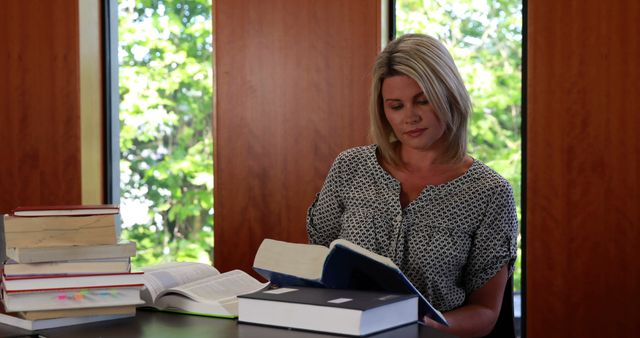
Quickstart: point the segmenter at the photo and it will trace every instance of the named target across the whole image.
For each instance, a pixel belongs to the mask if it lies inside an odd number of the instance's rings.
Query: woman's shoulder
[[[506,179],[488,165],[477,159],[474,159],[471,176],[476,184],[482,185],[489,190],[494,191],[506,190],[511,191],[512,189],[511,185],[507,179]]]
[[[360,146],[344,150],[335,159],[332,166],[332,171],[336,173],[340,173],[344,174],[375,170],[374,164],[377,163],[376,156],[376,149],[375,145],[368,145],[366,146]]]
[[[343,151],[336,157],[336,162],[358,162],[367,161],[376,156],[376,145],[367,145],[350,148]]]

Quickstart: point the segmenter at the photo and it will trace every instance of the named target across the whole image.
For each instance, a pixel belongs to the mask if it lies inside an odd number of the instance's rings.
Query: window
[[[118,29],[118,43],[117,52],[120,101],[119,108],[119,159],[120,189],[119,198],[122,218],[121,237],[137,242],[138,253],[133,262],[134,266],[144,266],[165,261],[190,261],[211,262],[213,249],[213,210],[212,63],[212,0],[118,0],[117,5]]]
[[[395,5],[396,36],[408,33],[424,33],[436,37],[446,45],[452,54],[460,71],[472,99],[474,110],[469,126],[469,148],[471,155],[485,163],[509,180],[513,188],[518,210],[519,223],[522,229],[521,214],[521,200],[522,172],[521,168],[522,46],[522,0],[453,1],[439,0],[396,0]],[[516,321],[520,320],[521,262],[521,238],[519,238],[518,259],[514,276],[514,294]]]

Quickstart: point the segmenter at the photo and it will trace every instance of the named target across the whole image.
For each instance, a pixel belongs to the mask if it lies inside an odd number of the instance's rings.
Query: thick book
[[[93,288],[65,289],[45,289],[38,291],[9,291],[3,288],[2,295],[2,302],[7,312],[40,311],[108,307],[138,305],[143,303],[140,297],[140,291],[143,286],[136,286],[132,287],[115,287]]]
[[[37,320],[31,320],[20,318],[14,315],[0,312],[0,323],[20,328],[31,331],[48,329],[53,328],[75,325],[97,322],[111,320],[126,318],[135,316],[135,314],[125,314],[103,315],[90,316],[70,317],[57,318]]]
[[[254,270],[276,285],[283,286],[305,286],[341,289],[372,290],[380,290],[399,293],[417,294],[419,307],[418,316],[420,320],[424,315],[444,325],[449,325],[441,313],[431,305],[427,299],[422,295],[402,272],[390,259],[367,250],[344,239],[338,239],[332,242],[329,248],[319,245],[291,243],[269,239],[265,239],[260,246],[256,254],[254,262]]]
[[[237,296],[243,294],[254,292],[265,288],[269,284],[260,282],[243,271],[235,270],[221,273],[211,265],[191,262],[184,262],[180,263],[167,263],[145,268],[144,281],[145,287],[142,293],[142,297],[145,302],[144,306],[151,307],[159,310],[217,317],[234,318],[238,316],[237,305]]]
[[[77,259],[95,259],[126,258],[136,256],[136,242],[122,242],[117,244],[97,245],[82,245],[64,246],[42,247],[6,247],[6,257],[20,263],[33,263],[46,262],[65,261]]]
[[[137,286],[144,285],[142,272],[126,272],[128,273],[104,274],[88,274],[68,275],[64,276],[56,275],[22,276],[15,276],[11,277],[3,274],[2,279],[3,289],[9,292],[34,292],[54,289],[58,290],[63,289],[94,288]]]
[[[4,265],[4,273],[7,277],[49,275],[64,275],[87,274],[125,273],[130,271],[130,257],[126,258],[74,260],[50,262],[32,263],[18,263],[12,260],[8,260]]]
[[[54,216],[75,216],[90,215],[113,214],[119,214],[119,206],[117,205],[105,204],[107,205],[66,205],[44,206],[22,206],[15,208],[12,212],[12,216],[26,216],[31,217]]]
[[[116,244],[116,215],[110,214],[103,215],[69,216],[27,217],[4,215],[4,221],[5,243],[6,247],[40,247],[82,245]]]
[[[239,296],[239,322],[274,326],[357,336],[367,335],[416,322],[418,308],[416,295],[402,294],[396,294],[387,292],[301,287],[288,287],[260,291],[253,293]]]
[[[14,315],[20,318],[30,320],[38,320],[58,318],[69,317],[97,316],[100,315],[130,315],[132,316],[136,314],[136,306],[132,305],[125,306],[115,306],[91,308],[69,309],[35,311],[24,311],[12,313]]]

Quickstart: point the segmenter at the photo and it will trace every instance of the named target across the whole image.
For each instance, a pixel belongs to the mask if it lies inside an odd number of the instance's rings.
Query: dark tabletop
[[[246,324],[238,323],[236,320],[151,311],[139,310],[135,317],[38,331],[32,332],[0,324],[0,337],[39,337],[54,338],[65,337],[108,338],[137,337],[160,338],[196,338],[200,337],[219,338],[254,338],[283,338],[294,337],[299,338],[344,337],[343,336]],[[419,324],[409,325],[367,336],[371,338],[411,337],[447,338],[451,336]]]

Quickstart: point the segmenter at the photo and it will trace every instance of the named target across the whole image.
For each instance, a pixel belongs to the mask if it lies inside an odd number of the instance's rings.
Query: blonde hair
[[[456,163],[462,160],[466,154],[467,148],[467,128],[468,118],[472,110],[470,98],[452,57],[444,45],[431,36],[419,34],[408,34],[391,41],[377,57],[372,72],[373,77],[371,90],[370,105],[371,137],[377,145],[383,160],[393,165],[402,167],[403,163],[396,152],[397,140],[389,123],[385,117],[381,90],[384,79],[399,75],[406,75],[416,81],[432,105],[438,117],[446,126],[444,135],[447,139],[445,152],[440,160],[447,163]]]

